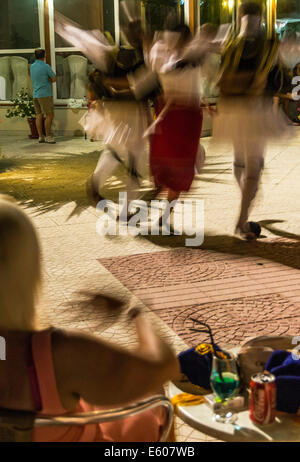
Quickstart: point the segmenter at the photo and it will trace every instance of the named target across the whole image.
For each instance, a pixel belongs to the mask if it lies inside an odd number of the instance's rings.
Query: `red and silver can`
[[[250,384],[249,405],[249,409],[250,419],[256,424],[262,425],[271,423],[275,420],[276,402],[276,389],[275,376],[271,374],[267,373],[255,373],[251,378]]]

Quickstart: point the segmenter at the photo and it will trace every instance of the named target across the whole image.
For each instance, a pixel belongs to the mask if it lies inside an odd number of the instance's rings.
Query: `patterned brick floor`
[[[190,317],[209,323],[214,332],[216,341],[222,344],[238,344],[255,335],[274,334],[298,334],[300,330],[300,303],[299,242],[280,238],[249,244],[240,242],[223,249],[223,253],[214,251],[195,249],[181,249],[163,252],[105,259],[99,261],[107,269],[124,285],[139,298],[186,342],[191,345],[203,340],[209,340],[204,334],[194,333],[189,329],[197,327]],[[240,256],[241,251],[247,255]]]

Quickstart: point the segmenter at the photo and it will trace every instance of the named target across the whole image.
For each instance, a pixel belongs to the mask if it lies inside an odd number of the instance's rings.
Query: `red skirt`
[[[203,117],[202,109],[199,107],[191,107],[175,105],[171,105],[162,120],[157,124],[155,132],[151,139],[150,146],[150,162],[151,172],[154,178],[156,187],[164,187],[177,192],[188,191],[193,181],[195,172],[195,163],[201,134]],[[163,108],[161,107],[157,114],[158,115]]]

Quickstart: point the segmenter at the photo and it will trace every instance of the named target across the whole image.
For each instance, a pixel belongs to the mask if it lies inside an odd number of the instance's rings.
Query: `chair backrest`
[[[9,75],[10,71],[10,58],[9,56],[5,56],[0,58],[0,71],[1,75]]]
[[[56,76],[63,75],[64,71],[64,57],[59,55],[57,55],[56,58]]]
[[[29,81],[30,79],[28,73],[28,60],[25,58],[17,56],[12,56],[11,59],[11,67],[13,75],[13,97],[16,97],[17,92],[23,89],[28,92],[29,86]]]
[[[9,56],[5,56],[0,58],[0,100],[6,100],[11,98],[12,76],[11,67],[10,62],[11,64],[10,58]]]
[[[85,78],[87,75],[87,69],[88,61],[85,57],[78,55],[71,55],[67,57],[67,61],[68,61],[71,74],[73,73],[78,74],[79,77]]]
[[[83,57],[85,56],[77,55],[69,55],[67,58],[69,62],[73,62],[78,63],[78,62],[82,63],[86,63],[88,62],[87,58]]]
[[[166,441],[171,429],[174,415],[173,407],[169,399],[163,395],[157,395],[134,404],[121,408],[103,411],[102,410],[76,414],[70,414],[63,416],[52,417],[50,416],[38,416],[31,412],[19,411],[0,409],[0,442],[25,442],[32,441],[33,427],[74,426],[78,426],[108,422],[122,419],[137,415],[147,410],[162,406],[167,410],[167,419],[161,435],[160,441]]]
[[[20,69],[25,69],[27,72],[28,68],[28,60],[25,58],[17,56],[13,56],[10,58],[11,62],[11,67],[14,72],[14,70],[18,71]]]

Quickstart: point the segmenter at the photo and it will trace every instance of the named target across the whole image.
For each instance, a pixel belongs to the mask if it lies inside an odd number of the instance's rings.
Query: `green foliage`
[[[33,98],[23,89],[17,93],[16,98],[12,101],[13,105],[12,109],[7,110],[6,117],[9,118],[19,117],[20,118],[35,118],[35,111],[34,109]]]

